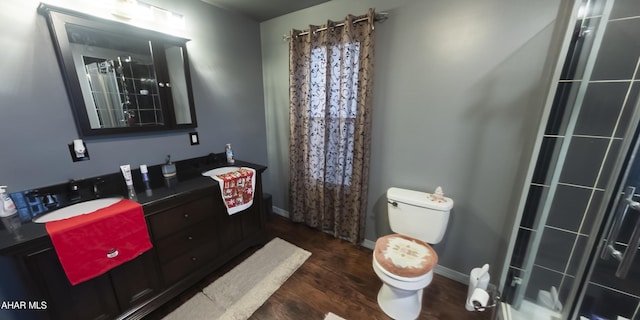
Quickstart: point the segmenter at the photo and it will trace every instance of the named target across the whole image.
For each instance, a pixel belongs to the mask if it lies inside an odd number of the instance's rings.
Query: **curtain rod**
[[[388,19],[388,13],[386,12],[381,12],[379,13],[375,13],[374,23],[375,22],[380,22],[384,21]],[[362,17],[364,18],[360,18],[353,21],[353,24],[369,20],[368,19],[368,17]],[[284,33],[283,37],[283,41],[288,41],[290,40],[292,36]],[[309,31],[304,31],[299,33],[295,36],[301,36],[309,34]],[[317,32],[321,31],[325,31],[329,28],[325,27],[322,27],[315,30]],[[338,24],[331,26],[334,27],[343,27],[345,23],[338,23]]]

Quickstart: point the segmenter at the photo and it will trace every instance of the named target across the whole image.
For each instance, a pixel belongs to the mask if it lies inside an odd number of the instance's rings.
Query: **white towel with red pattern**
[[[211,177],[218,182],[221,190],[222,197],[229,215],[231,215],[249,208],[253,204],[253,200],[255,189],[255,177],[256,173],[254,169],[245,167],[242,167],[237,170]]]

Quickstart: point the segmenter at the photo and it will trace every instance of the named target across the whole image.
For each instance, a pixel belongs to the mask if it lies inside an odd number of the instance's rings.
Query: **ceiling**
[[[261,22],[296,11],[330,1],[331,0],[202,0],[203,2],[248,16],[254,20]]]

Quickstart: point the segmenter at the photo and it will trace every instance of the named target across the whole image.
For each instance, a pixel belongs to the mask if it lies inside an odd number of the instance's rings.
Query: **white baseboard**
[[[433,271],[437,274],[458,282],[463,284],[468,285],[469,281],[469,276],[460,272],[454,270],[440,265],[436,265]]]
[[[375,248],[375,241],[372,241],[368,239],[364,239],[362,243],[360,244],[364,247],[368,248],[372,250]]]
[[[288,211],[278,207],[274,206],[272,207],[273,213],[274,213],[287,218],[290,218],[290,215]]]

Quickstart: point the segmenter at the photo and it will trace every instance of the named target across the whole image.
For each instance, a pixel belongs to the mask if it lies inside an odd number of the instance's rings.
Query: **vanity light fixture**
[[[138,4],[136,0],[113,0],[113,8],[111,13],[115,16],[122,19],[128,20],[134,18],[137,10]]]
[[[132,22],[136,24],[142,23],[160,27],[170,26],[168,27],[175,30],[184,30],[184,16],[162,8],[141,1],[133,0],[112,0],[112,7],[111,14],[117,18],[125,20],[133,20]]]

